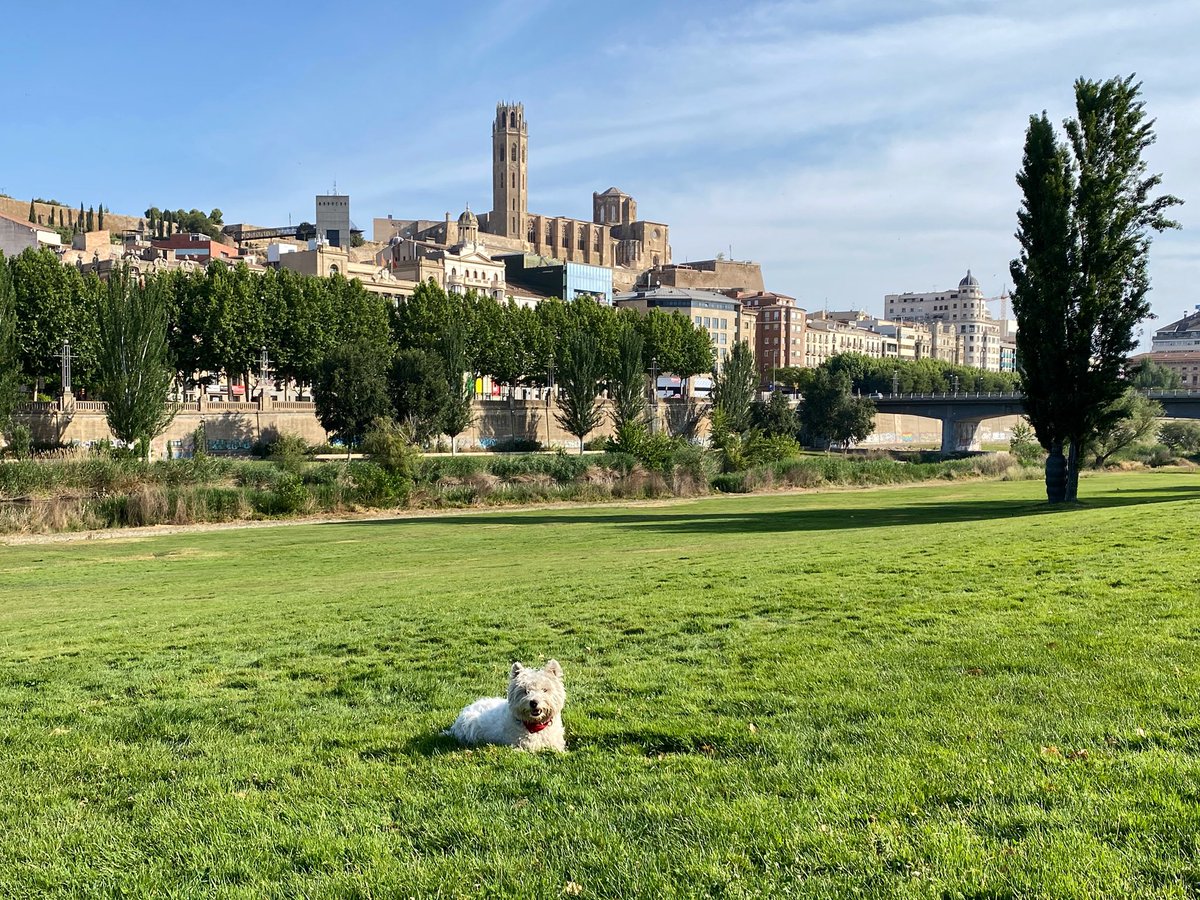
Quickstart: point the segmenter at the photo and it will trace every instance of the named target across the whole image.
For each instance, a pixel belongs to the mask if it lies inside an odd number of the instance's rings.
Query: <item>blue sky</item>
[[[884,293],[951,287],[969,266],[992,295],[1007,284],[1018,198],[1013,179],[1029,114],[1045,109],[1058,121],[1070,113],[1072,79],[1138,73],[1160,137],[1148,156],[1167,189],[1191,202],[1179,212],[1185,230],[1159,238],[1152,252],[1153,301],[1162,325],[1200,301],[1195,290],[1200,252],[1192,211],[1200,208],[1200,5],[1191,0],[926,0],[813,0],[809,2],[610,2],[602,5],[538,0],[443,4],[389,3],[320,4],[303,1],[280,6],[208,7],[190,16],[155,1],[72,8],[50,3],[5,9],[0,191],[19,197],[36,195],[137,213],[152,205],[224,209],[227,220],[271,224],[313,218],[313,195],[336,185],[351,196],[353,219],[368,230],[374,216],[439,218],[446,211],[490,208],[489,126],[498,99],[524,101],[530,130],[530,208],[536,212],[590,218],[591,192],[615,185],[636,196],[642,218],[670,223],[675,260],[709,258],[720,251],[761,261],[769,288],[794,295],[808,308],[881,310]]]

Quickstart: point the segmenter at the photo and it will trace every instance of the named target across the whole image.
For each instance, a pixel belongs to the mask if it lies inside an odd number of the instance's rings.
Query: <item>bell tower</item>
[[[527,186],[527,135],[523,104],[511,104],[499,103],[492,129],[493,159],[493,207],[488,220],[488,230],[494,234],[524,240],[528,213]]]

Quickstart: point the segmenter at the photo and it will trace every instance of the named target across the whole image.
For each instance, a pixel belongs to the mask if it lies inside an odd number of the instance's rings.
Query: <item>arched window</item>
[[[513,143],[511,149],[511,157],[513,161],[517,161],[517,147],[516,143]]]
[[[516,186],[516,175],[514,171],[512,174],[511,172],[511,187],[515,188]]]
[[[498,161],[504,162],[505,158],[504,149],[503,145],[501,144],[498,149]]]
[[[329,272],[331,276],[339,274],[339,267],[335,264],[330,266]]]
[[[516,127],[517,122],[516,121],[516,116],[515,111],[510,113],[510,127]],[[515,149],[514,154],[515,156]]]

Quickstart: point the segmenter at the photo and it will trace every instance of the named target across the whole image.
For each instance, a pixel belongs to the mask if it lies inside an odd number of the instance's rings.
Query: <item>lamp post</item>
[[[952,392],[957,395],[959,388],[959,377],[956,373],[951,376],[952,388]]]
[[[893,370],[892,387],[892,395],[895,396],[898,392],[898,379],[899,375],[898,368]]]

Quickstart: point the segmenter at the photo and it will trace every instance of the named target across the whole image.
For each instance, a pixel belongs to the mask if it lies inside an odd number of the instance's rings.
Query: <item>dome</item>
[[[969,269],[968,270],[966,276],[959,281],[959,289],[970,287],[979,287],[979,282],[971,273]]]
[[[478,220],[474,213],[472,213],[468,207],[458,218],[458,224],[460,228],[478,228]]]

